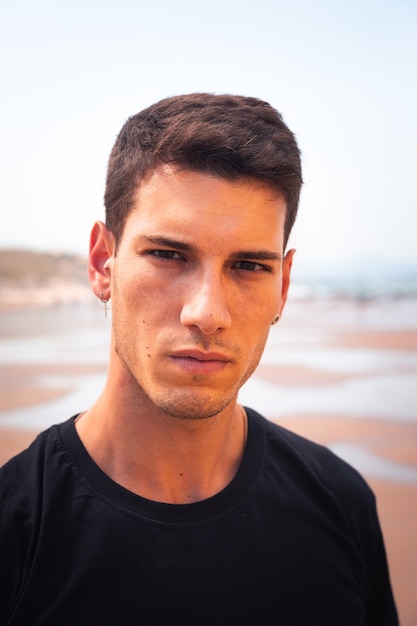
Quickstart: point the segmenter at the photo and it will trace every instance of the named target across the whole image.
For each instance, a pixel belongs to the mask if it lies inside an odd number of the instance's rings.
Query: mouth
[[[178,366],[182,369],[194,374],[211,374],[219,372],[225,369],[232,361],[230,357],[221,353],[212,351],[210,352],[206,352],[198,350],[191,350],[187,349],[174,352],[169,355],[170,359]]]
[[[176,351],[170,354],[171,357],[176,358],[187,358],[196,360],[204,362],[211,361],[230,362],[232,360],[228,356],[218,352],[213,351],[207,352],[199,350],[193,349],[186,349],[182,350]]]

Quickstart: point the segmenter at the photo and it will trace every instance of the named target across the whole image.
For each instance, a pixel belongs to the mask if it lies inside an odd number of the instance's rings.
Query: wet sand
[[[402,626],[415,626],[417,622],[417,538],[417,482],[400,482],[367,476],[365,471],[365,477],[375,493],[389,561],[393,586]],[[315,415],[313,406],[311,413],[273,418],[282,425],[311,439],[324,444],[350,443],[365,447],[379,457],[417,469],[417,421],[394,421],[366,416],[352,419],[342,414],[321,416]],[[39,385],[40,375],[45,376],[59,372],[64,375],[76,370],[77,374],[105,372],[105,366],[51,365],[15,365],[8,367],[0,367],[0,410],[9,410],[45,402],[68,392],[67,388],[44,388]],[[417,350],[417,333],[413,330],[398,331],[342,332],[336,330],[332,337],[332,344],[356,348],[371,347],[378,350]],[[280,365],[261,365],[257,374],[268,380],[277,380],[296,391],[298,385],[307,383],[311,386],[325,386],[347,375],[333,372],[325,372],[305,367],[291,367]],[[12,456],[29,445],[38,432],[36,428],[26,429],[5,428],[0,425],[0,465]],[[361,376],[356,372],[353,376]]]

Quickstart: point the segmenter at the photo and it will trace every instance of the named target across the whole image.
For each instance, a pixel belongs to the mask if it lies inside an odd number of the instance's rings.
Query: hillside
[[[32,304],[45,305],[84,301],[92,297],[87,277],[87,263],[86,259],[75,255],[38,252],[30,250],[2,249],[0,253],[0,303],[1,307]]]

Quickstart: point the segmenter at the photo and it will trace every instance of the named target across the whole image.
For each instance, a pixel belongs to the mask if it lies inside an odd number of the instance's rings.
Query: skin
[[[91,235],[89,275],[95,295],[112,299],[112,336],[108,378],[103,392],[93,407],[77,420],[76,427],[83,443],[97,464],[114,480],[141,496],[162,502],[187,503],[204,499],[223,489],[237,472],[244,450],[246,431],[246,416],[237,402],[238,390],[258,366],[273,319],[282,313],[288,292],[293,249],[284,256],[285,201],[272,190],[256,181],[243,179],[233,183],[215,177],[165,166],[151,175],[138,189],[134,208],[128,217],[117,250],[113,236],[100,221],[95,224]]]

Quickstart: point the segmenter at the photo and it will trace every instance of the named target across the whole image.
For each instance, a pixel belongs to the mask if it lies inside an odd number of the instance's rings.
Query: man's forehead
[[[130,239],[144,235],[150,237],[163,237],[184,243],[198,242],[199,247],[203,247],[203,240],[217,246],[217,239],[230,250],[232,242],[236,244],[235,249],[281,250],[286,216],[286,204],[284,198],[271,188],[259,182],[242,178],[236,181],[230,181],[204,173],[165,166],[161,171],[156,169],[152,176],[138,188],[134,205],[127,218],[124,233]]]
[[[228,177],[219,175],[212,172],[200,169],[193,169],[174,164],[161,164],[151,169],[138,185],[135,194],[136,198],[157,185],[162,188],[169,187],[173,184],[179,182],[190,187],[195,185],[204,180],[209,181],[226,183],[236,188],[244,186],[251,187],[253,191],[262,191],[268,196],[270,201],[284,200],[284,194],[280,188],[260,178],[246,176],[237,174],[233,177]]]

